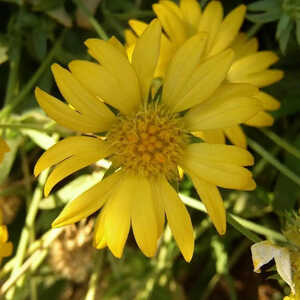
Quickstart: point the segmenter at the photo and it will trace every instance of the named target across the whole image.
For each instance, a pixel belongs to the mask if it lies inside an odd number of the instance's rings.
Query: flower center
[[[182,156],[187,139],[179,118],[168,113],[163,107],[155,106],[148,106],[145,110],[141,110],[133,116],[120,117],[118,122],[108,134],[107,141],[114,147],[115,151],[111,159],[114,165],[121,167],[138,175],[149,177],[155,177],[159,175],[165,175],[169,180],[177,176],[177,166],[178,162]]]

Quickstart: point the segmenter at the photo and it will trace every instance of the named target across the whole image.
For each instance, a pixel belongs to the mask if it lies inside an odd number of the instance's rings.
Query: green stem
[[[11,113],[22,101],[32,89],[33,88],[40,77],[49,66],[57,50],[60,46],[64,37],[65,31],[63,31],[61,35],[57,40],[53,47],[44,61],[40,66],[36,72],[27,83],[18,96],[17,96],[10,102],[8,104],[0,113],[0,119],[1,119]]]
[[[39,177],[38,184],[33,195],[32,201],[31,201],[25,221],[25,226],[22,231],[16,254],[16,258],[14,267],[10,277],[14,277],[18,272],[20,267],[21,267],[25,257],[30,237],[30,234],[32,230],[39,207],[40,200],[42,199],[43,191],[43,187],[48,175],[48,171],[44,171]],[[15,293],[15,288],[13,288],[7,293],[6,298],[8,300],[13,300]]]
[[[258,176],[264,169],[268,163],[264,158],[261,158],[256,164],[253,168],[252,171],[254,177]],[[280,152],[281,148],[277,146],[271,151],[271,152],[273,156],[275,156]]]
[[[86,295],[85,300],[93,300],[97,299],[97,287],[99,283],[99,279],[103,262],[103,252],[99,253],[99,251],[96,255],[95,265],[94,266],[94,270],[90,278],[88,290]]]
[[[9,58],[10,64],[9,62],[10,68],[8,80],[4,102],[4,106],[7,105],[16,94],[17,92],[18,78],[18,74],[21,57],[21,42],[19,37],[17,37],[14,42],[14,46],[11,50],[11,53]]]
[[[106,33],[102,27],[97,21],[87,7],[83,2],[82,0],[73,0],[73,1],[78,7],[78,8],[82,10],[82,11],[87,17],[91,25],[92,25],[99,36],[101,38],[104,40],[108,40],[108,37]]]
[[[285,238],[279,233],[256,223],[246,220],[233,214],[227,214],[227,219],[228,223],[234,227],[238,231],[248,238],[250,240],[254,242],[258,242],[262,240],[260,237],[255,234],[256,233],[261,234],[269,238],[275,239],[281,241],[285,241]],[[199,201],[190,197],[188,197],[182,194],[179,194],[180,197],[185,204],[191,207],[206,213],[205,206]]]
[[[40,249],[43,252],[47,251],[48,248],[57,237],[63,232],[63,228],[59,228],[57,229],[51,229],[47,232],[38,240],[37,240],[30,245],[27,252],[27,255],[32,255],[39,251]],[[0,280],[4,277],[9,273],[10,273],[14,266],[16,261],[16,257],[15,257],[11,259],[1,268],[0,273]],[[33,266],[30,267],[33,268]]]
[[[67,131],[59,130],[61,129],[54,127],[56,126],[49,128],[44,127],[48,125],[25,124],[27,123],[3,123],[1,124],[0,125],[0,129],[15,129],[17,130],[30,129],[34,130],[51,134],[55,133],[59,133],[59,135],[64,136],[68,135]]]
[[[267,161],[280,171],[281,173],[300,186],[300,177],[295,173],[288,168],[277,160],[276,158],[267,151],[260,145],[252,139],[248,138],[248,143],[251,148],[256,152],[259,154]]]
[[[300,159],[300,150],[299,150],[295,147],[289,143],[285,140],[280,137],[275,133],[269,130],[265,129],[261,129],[261,132],[271,139],[271,140],[279,146],[284,149],[288,152],[293,155],[297,158]]]

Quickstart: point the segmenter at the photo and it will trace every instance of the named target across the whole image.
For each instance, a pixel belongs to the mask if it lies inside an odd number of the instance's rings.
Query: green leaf
[[[251,21],[255,23],[266,23],[275,21],[279,19],[280,17],[280,12],[276,11],[269,11],[271,12],[267,12],[259,14],[247,14],[246,18]]]
[[[247,8],[247,10],[254,11],[266,11],[281,10],[281,5],[280,0],[260,0],[262,1],[257,1],[248,5]]]

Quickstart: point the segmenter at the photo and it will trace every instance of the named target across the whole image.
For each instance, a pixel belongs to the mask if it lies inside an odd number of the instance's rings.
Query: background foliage
[[[228,217],[229,226],[227,234],[222,238],[218,235],[205,214],[189,181],[184,178],[179,188],[190,211],[196,232],[196,248],[192,262],[188,264],[184,262],[167,229],[164,235],[157,257],[151,260],[146,258],[138,251],[133,238],[129,238],[123,259],[117,260],[107,251],[93,251],[90,245],[89,231],[66,231],[49,232],[50,225],[65,203],[95,183],[103,176],[104,168],[103,164],[84,169],[78,176],[70,177],[57,187],[50,197],[43,199],[42,188],[45,178],[41,175],[37,181],[32,174],[34,163],[43,151],[53,145],[58,138],[72,134],[46,117],[34,100],[33,89],[37,85],[47,91],[59,95],[49,68],[53,61],[66,65],[71,59],[89,59],[83,44],[85,39],[103,34],[102,27],[108,36],[114,35],[124,41],[123,32],[130,17],[149,21],[154,15],[151,9],[152,0],[106,0],[98,1],[64,0],[1,0],[0,6],[0,98],[2,109],[0,113],[0,130],[11,148],[0,168],[0,204],[3,208],[14,199],[17,204],[11,208],[15,216],[8,227],[15,253],[3,262],[0,277],[2,284],[1,293],[7,292],[4,298],[17,300],[28,299],[162,299],[245,299],[281,299],[289,290],[280,280],[265,280],[267,276],[275,274],[272,268],[263,275],[253,274],[249,247],[254,242],[266,238],[283,241],[280,231],[288,211],[298,209],[300,197],[300,45],[300,5],[298,0],[272,0],[252,1],[232,0],[222,1],[226,12],[245,1],[248,6],[248,14],[243,30],[251,35],[257,34],[260,44],[260,50],[274,50],[281,58],[277,66],[286,72],[284,79],[266,90],[281,102],[281,109],[275,112],[276,122],[272,128],[264,130],[247,128],[250,149],[257,159],[253,170],[258,187],[254,192],[223,191],[227,209],[231,213]],[[54,241],[70,241],[68,245],[59,246],[53,250]],[[80,233],[84,236],[84,243],[74,242]],[[83,280],[77,280],[81,275],[83,268],[88,273]],[[91,253],[90,263],[84,262],[83,257]],[[65,257],[69,252],[73,255],[70,260]],[[203,0],[199,2],[204,6],[208,1]],[[65,269],[71,267],[71,276]],[[83,228],[89,224],[81,224]]]

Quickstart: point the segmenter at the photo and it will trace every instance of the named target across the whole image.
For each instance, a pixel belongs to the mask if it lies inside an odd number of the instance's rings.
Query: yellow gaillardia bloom
[[[0,209],[0,265],[1,263],[3,258],[11,255],[13,250],[13,246],[11,242],[7,242],[8,240],[8,233],[7,228],[4,224],[3,226],[3,218],[1,208]]]
[[[216,129],[235,125],[252,117],[261,109],[260,104],[250,96],[257,90],[248,84],[227,84],[223,89],[224,94],[215,99],[209,99],[224,80],[233,60],[233,52],[229,49],[200,64],[206,44],[206,36],[202,34],[194,36],[181,46],[170,63],[166,75],[162,93],[153,99],[149,92],[159,56],[161,36],[161,28],[158,21],[154,20],[137,41],[130,62],[125,49],[114,37],[108,41],[90,39],[85,42],[90,54],[99,64],[87,61],[72,61],[69,65],[69,71],[54,63],[52,70],[59,89],[69,105],[65,104],[41,90],[37,87],[36,96],[37,100],[46,113],[60,124],[85,135],[66,138],[47,150],[40,158],[35,167],[35,176],[49,167],[55,166],[45,185],[45,192],[47,196],[55,184],[72,173],[97,161],[104,158],[110,159],[116,171],[69,203],[54,222],[52,226],[57,227],[73,223],[85,218],[101,208],[95,227],[94,244],[99,249],[107,246],[117,258],[121,256],[131,226],[138,245],[144,254],[150,257],[155,255],[158,240],[162,233],[166,216],[173,235],[185,259],[190,262],[193,253],[194,241],[192,224],[186,208],[170,183],[178,180],[178,166],[184,169],[191,178],[219,233],[224,234],[226,229],[226,220],[224,206],[217,186],[235,189],[250,190],[256,188],[251,172],[243,167],[253,165],[253,158],[249,152],[238,147],[203,143],[191,143],[190,131],[209,129]]]
[[[260,88],[271,84],[279,80],[283,77],[283,72],[279,70],[269,70],[267,69],[279,59],[272,51],[258,51],[258,44],[255,38],[249,40],[245,34],[239,33],[240,29],[245,17],[246,9],[246,5],[240,5],[223,18],[223,8],[220,1],[210,1],[202,13],[199,3],[195,0],[181,0],[179,5],[169,0],[162,0],[158,3],[153,5],[153,9],[160,21],[165,32],[162,36],[161,41],[161,52],[158,64],[155,73],[156,77],[164,77],[170,60],[176,52],[179,47],[189,38],[200,32],[206,32],[208,39],[203,56],[207,58],[214,56],[231,47],[235,53],[235,57],[227,76],[227,81],[232,82],[248,83]],[[200,136],[206,141],[210,143],[225,143],[225,135],[234,144],[239,146],[246,147],[246,138],[241,128],[237,125],[231,128],[227,128],[205,131],[195,134]],[[132,54],[137,36],[140,36],[148,25],[140,21],[130,19],[129,23],[133,31],[126,30],[125,34],[127,45],[127,50],[129,57]],[[272,125],[273,119],[267,112],[262,111],[253,118],[244,123],[251,126],[259,127]],[[261,103],[265,111],[279,109],[280,103],[269,95],[263,92],[258,92],[256,97]]]
[[[1,163],[4,157],[5,153],[9,151],[10,150],[6,142],[1,138],[0,139],[0,163]]]

